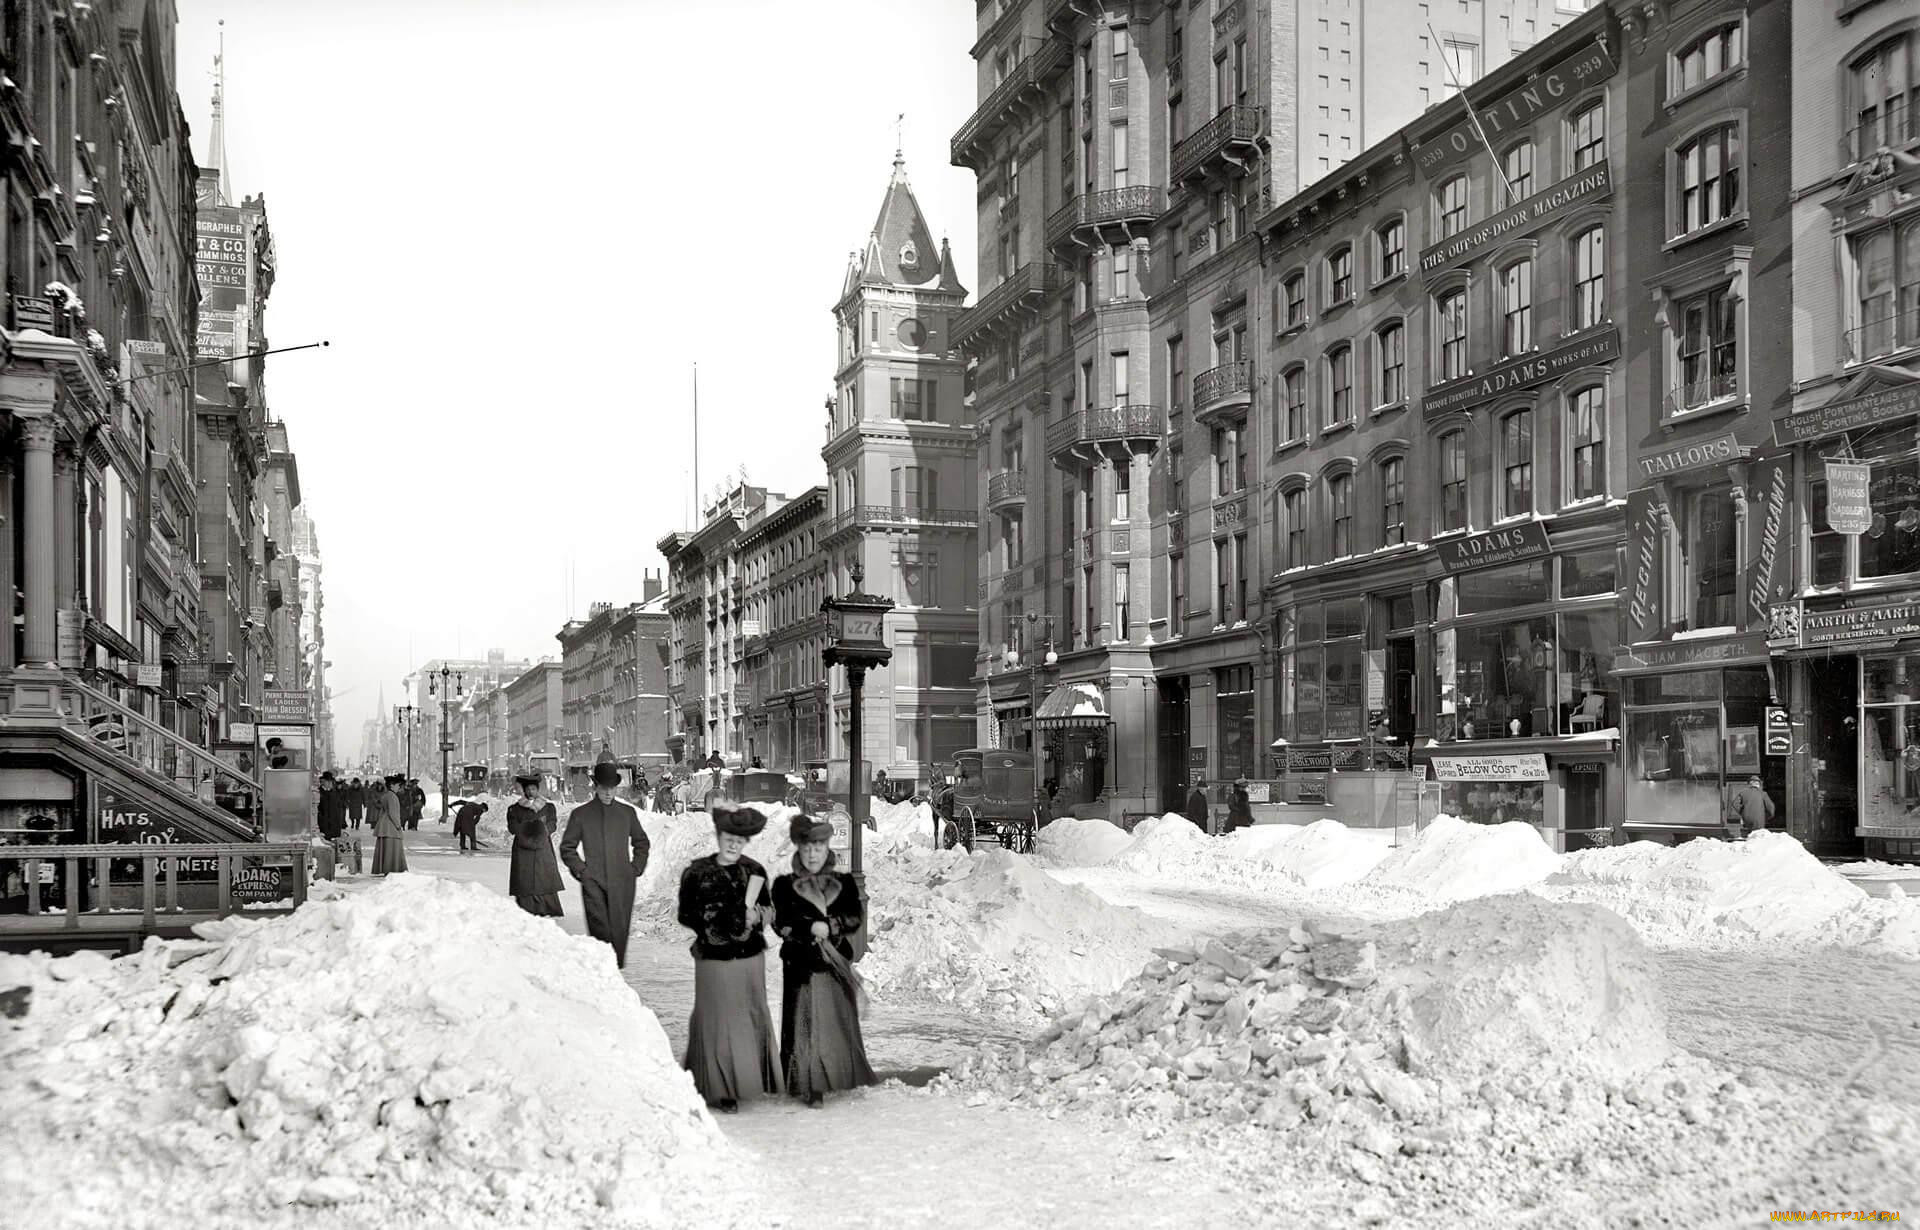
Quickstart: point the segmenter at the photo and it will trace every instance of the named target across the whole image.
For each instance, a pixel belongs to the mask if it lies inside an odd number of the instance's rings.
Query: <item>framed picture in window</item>
[[[1760,772],[1760,745],[1758,728],[1752,726],[1728,727],[1726,734],[1726,753],[1727,771],[1729,776],[1751,775]]]
[[[1715,727],[1709,725],[1689,728],[1684,731],[1684,745],[1686,760],[1686,777],[1717,777],[1720,769],[1719,760],[1720,748],[1717,744]]]

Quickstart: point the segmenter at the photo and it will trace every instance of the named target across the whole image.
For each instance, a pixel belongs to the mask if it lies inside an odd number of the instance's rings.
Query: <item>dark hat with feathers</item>
[[[833,833],[832,825],[828,821],[802,813],[794,816],[790,822],[790,840],[795,846],[809,842],[829,842]]]
[[[750,838],[762,832],[768,822],[766,816],[756,808],[738,805],[723,801],[713,803],[713,823],[718,833],[736,835]]]

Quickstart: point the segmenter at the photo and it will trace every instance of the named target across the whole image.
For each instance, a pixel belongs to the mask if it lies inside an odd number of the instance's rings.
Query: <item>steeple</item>
[[[880,282],[902,287],[920,287],[932,282],[940,272],[933,237],[909,184],[903,150],[897,146],[890,183],[870,235],[862,280],[866,282]]]
[[[202,174],[217,182],[217,196],[214,203],[223,206],[231,205],[225,174],[226,153],[224,141],[224,18],[220,22],[219,46],[214,62],[214,86],[211,104],[211,126],[206,159],[200,169]]]

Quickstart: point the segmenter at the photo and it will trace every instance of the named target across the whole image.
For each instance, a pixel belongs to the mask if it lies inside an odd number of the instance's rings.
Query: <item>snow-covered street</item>
[[[22,981],[106,1032],[30,1013],[11,1023],[0,1095],[32,1110],[13,1156],[30,1208],[62,1208],[72,1225],[142,1224],[105,1215],[112,1188],[81,1184],[86,1117],[63,1103],[171,1092],[192,1130],[152,1113],[113,1171],[125,1185],[152,1184],[168,1165],[209,1167],[220,1190],[244,1191],[269,1165],[299,1170],[292,1187],[244,1202],[250,1224],[348,1224],[365,1199],[419,1212],[423,1195],[509,1224],[1042,1225],[1361,1223],[1756,1224],[1775,1209],[1914,1209],[1920,1144],[1920,905],[1897,893],[1871,899],[1785,842],[1557,857],[1526,828],[1437,824],[1414,839],[1320,825],[1207,838],[1172,816],[1125,834],[1095,821],[1054,825],[1033,858],[927,849],[925,812],[882,808],[867,860],[874,946],[861,966],[873,993],[867,1045],[885,1083],[809,1110],[786,1101],[710,1117],[672,1063],[684,1048],[693,969],[671,905],[680,867],[712,841],[704,816],[646,818],[654,854],[640,887],[622,1005],[608,951],[585,939],[576,891],[558,930],[504,901],[508,860],[501,846],[464,856],[436,823],[409,837],[411,877],[349,879],[288,921],[240,925],[217,944],[128,959],[121,1005],[93,990],[106,962],[64,973],[28,959],[0,958],[0,985]],[[531,1098],[548,1153],[587,1132],[569,1163],[590,1199],[567,1195],[564,1174],[519,1179],[520,1155],[459,1146],[457,1132],[505,1128],[512,1098]],[[141,1064],[141,1047],[170,1054],[227,1020],[240,1040],[185,1077]],[[628,1070],[649,1111],[610,1103],[568,1075],[573,1058]],[[676,1142],[662,1162],[644,1162],[590,1135],[638,1113],[629,1130]],[[298,1014],[331,1004],[361,1024],[322,1028],[283,1059]],[[329,944],[356,963],[365,985],[301,980],[325,965]],[[771,869],[785,864],[779,822],[750,851]],[[196,961],[217,960],[250,998],[223,998],[220,970],[189,976]],[[466,1041],[422,1051],[431,1021]],[[557,1059],[515,1064],[506,1036]],[[174,1024],[182,994],[215,1022]],[[352,1150],[348,1121],[380,1125]],[[425,996],[395,971],[419,968]]]

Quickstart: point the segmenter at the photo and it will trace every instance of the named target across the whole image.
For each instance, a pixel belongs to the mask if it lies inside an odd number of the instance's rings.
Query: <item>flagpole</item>
[[[1427,26],[1431,39],[1437,49],[1467,113],[1474,130],[1489,154],[1495,173],[1500,177],[1506,190],[1507,204],[1514,204],[1514,191],[1471,103],[1466,96],[1465,85],[1460,82],[1455,66],[1447,54],[1447,47],[1429,22]]]
[[[693,422],[693,522],[691,528],[695,530],[699,528],[702,509],[700,502],[698,382],[698,369],[696,360],[693,365],[693,400],[692,404]]]

